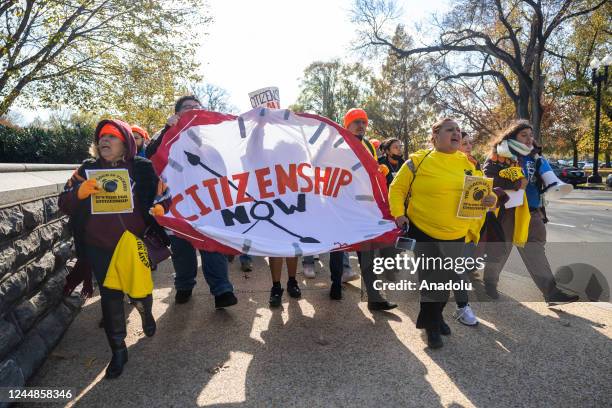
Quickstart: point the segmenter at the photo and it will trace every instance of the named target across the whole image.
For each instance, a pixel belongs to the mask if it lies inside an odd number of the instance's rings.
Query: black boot
[[[101,290],[101,303],[105,329],[108,341],[112,351],[112,358],[106,370],[105,378],[110,379],[119,377],[123,371],[123,367],[128,360],[128,354],[125,342],[126,334],[126,328],[123,297],[123,293],[119,291],[105,288]]]
[[[290,297],[295,298],[300,298],[301,296],[301,291],[295,278],[289,278],[288,282],[287,283],[287,290]]]
[[[271,290],[269,302],[270,307],[277,307],[281,306],[282,302],[282,296],[284,291],[282,287],[279,285],[275,286],[273,286]]]
[[[385,300],[384,301],[370,302],[368,302],[368,310],[373,311],[385,311],[393,309],[397,307],[397,304],[392,303]]]
[[[451,334],[451,330],[447,323],[443,320],[441,320],[440,327],[440,333],[443,335],[447,336]]]
[[[342,288],[340,283],[338,282],[332,282],[329,295],[332,300],[341,300],[342,298]]]
[[[142,324],[142,328],[144,333],[147,337],[151,337],[155,334],[156,330],[156,323],[152,314],[152,306],[153,302],[152,295],[148,295],[147,297],[135,299],[136,298],[131,298],[132,303],[139,313],[141,317]]]
[[[550,296],[546,297],[546,301],[548,304],[548,306],[552,306],[570,303],[578,301],[580,299],[578,295],[571,295],[563,292],[557,288]]]
[[[217,296],[215,296],[215,308],[217,309],[221,309],[235,305],[239,302],[233,292],[229,291]]]
[[[439,329],[432,329],[428,328],[426,329],[427,339],[427,343],[430,349],[437,349],[442,347],[443,345],[441,334]]]
[[[497,289],[497,285],[496,284],[486,283],[485,281],[485,291],[488,296],[492,299],[496,300],[499,299],[499,293]]]
[[[192,295],[192,289],[178,289],[176,290],[175,299],[175,303],[178,304],[182,304],[187,303],[190,299]]]

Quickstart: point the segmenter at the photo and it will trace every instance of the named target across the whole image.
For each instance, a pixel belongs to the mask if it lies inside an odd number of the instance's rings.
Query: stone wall
[[[39,189],[43,196],[16,203],[7,204],[0,190],[0,387],[22,386],[40,366],[58,342],[80,309],[82,302],[78,296],[63,297],[63,290],[67,268],[66,263],[74,256],[67,218],[58,211],[58,186],[53,186],[54,193],[49,194],[49,189]],[[10,177],[12,173],[2,173],[0,177]]]

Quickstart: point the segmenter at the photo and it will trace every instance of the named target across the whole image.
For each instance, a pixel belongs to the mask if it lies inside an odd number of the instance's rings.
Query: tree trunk
[[[542,111],[542,107],[540,103],[540,98],[535,98],[531,100],[531,116],[530,121],[533,127],[533,133],[535,140],[539,143],[541,143],[541,136],[540,131],[541,133]]]
[[[530,89],[527,84],[521,83],[519,86],[519,95],[516,113],[519,119],[530,119],[529,103],[530,99]]]
[[[20,94],[22,89],[25,84],[20,84],[11,90],[9,94],[4,97],[0,102],[0,116],[7,114],[11,106]]]
[[[530,100],[530,109],[531,115],[530,120],[533,127],[533,132],[535,140],[539,143],[541,143],[541,125],[543,114],[543,107],[541,103],[543,86],[545,78],[543,76],[541,72],[541,63],[543,52],[541,49],[536,59],[533,67]]]
[[[577,142],[573,141],[572,143],[573,155],[573,167],[578,167],[578,146]]]

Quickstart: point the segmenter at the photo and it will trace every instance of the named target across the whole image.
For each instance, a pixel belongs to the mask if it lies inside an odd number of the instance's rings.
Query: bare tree
[[[539,137],[543,113],[542,98],[545,79],[545,60],[555,55],[546,48],[552,38],[560,34],[560,27],[575,18],[587,15],[605,5],[609,0],[462,0],[454,2],[454,7],[445,15],[434,21],[434,28],[438,34],[436,40],[429,44],[407,48],[398,47],[393,44],[387,31],[388,25],[400,15],[394,0],[356,0],[352,12],[352,21],[360,27],[361,47],[387,47],[404,57],[417,54],[432,54],[437,56],[441,68],[438,83],[459,79],[474,79],[483,84],[486,78],[500,86],[512,102],[517,117],[530,119],[534,126],[534,133]],[[472,82],[471,88],[480,86]]]
[[[229,95],[226,90],[212,84],[196,84],[191,86],[190,90],[192,94],[198,97],[204,109],[217,112],[230,113],[236,112],[238,109],[229,102]]]

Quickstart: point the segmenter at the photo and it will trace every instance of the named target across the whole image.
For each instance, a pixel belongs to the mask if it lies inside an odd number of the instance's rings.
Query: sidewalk
[[[231,278],[237,289],[239,305],[217,312],[201,273],[192,300],[185,305],[175,305],[171,276],[172,268],[168,261],[155,273],[154,312],[158,322],[157,334],[152,338],[143,337],[137,312],[129,305],[128,330],[129,361],[121,378],[111,381],[102,379],[110,354],[102,329],[97,327],[100,316],[99,297],[89,300],[52,355],[28,385],[40,387],[72,387],[77,389],[76,406],[91,407],[292,406],[313,407],[366,406],[439,407],[443,406],[482,407],[609,406],[612,389],[612,310],[590,304],[573,304],[549,309],[542,303],[472,303],[481,323],[477,328],[465,327],[451,319],[454,304],[449,303],[445,315],[453,331],[441,350],[427,350],[423,334],[414,328],[418,305],[413,297],[391,312],[370,313],[360,298],[359,289],[350,284],[344,291],[344,301],[331,301],[328,296],[329,272],[318,267],[317,280],[306,280],[297,272],[304,293],[301,300],[290,299],[285,292],[283,308],[272,310],[268,307],[270,281],[268,267],[263,258],[254,258],[254,272],[240,273],[237,259],[231,266]],[[401,292],[391,295],[394,301],[406,299]]]

